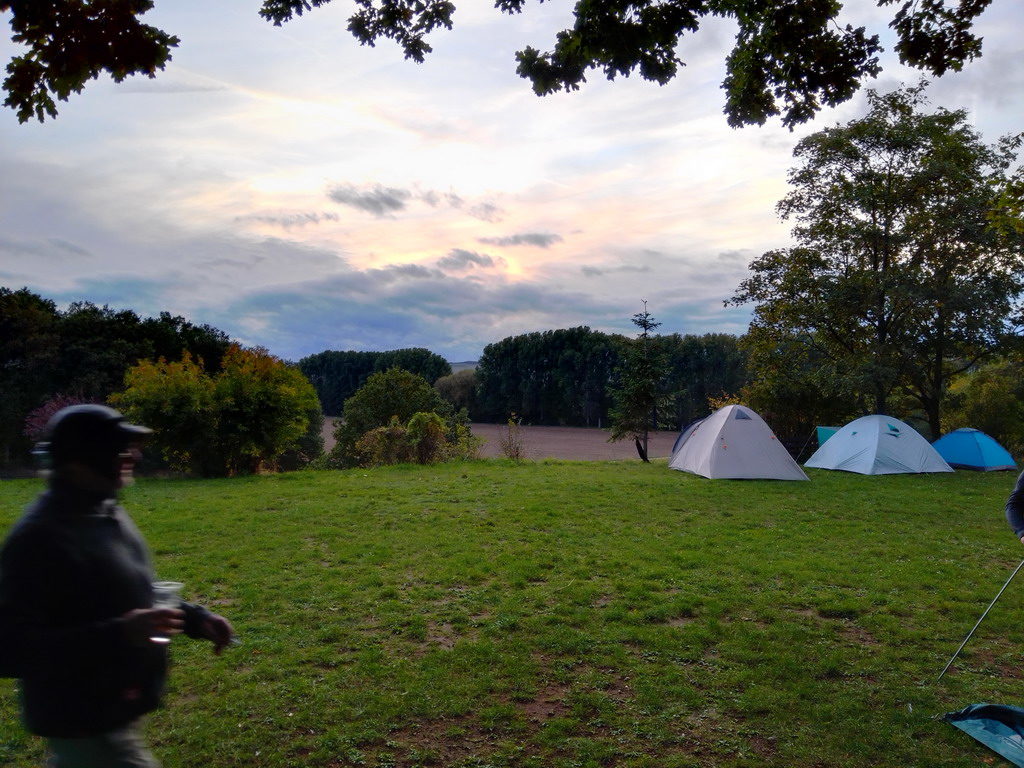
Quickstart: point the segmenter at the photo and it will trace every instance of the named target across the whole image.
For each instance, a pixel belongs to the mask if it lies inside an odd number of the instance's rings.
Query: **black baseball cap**
[[[152,434],[152,430],[146,427],[129,423],[124,415],[112,408],[97,404],[82,404],[67,407],[57,412],[48,423],[46,431],[46,447],[55,466],[74,460],[88,460],[100,455],[116,455],[132,444],[143,442]]]

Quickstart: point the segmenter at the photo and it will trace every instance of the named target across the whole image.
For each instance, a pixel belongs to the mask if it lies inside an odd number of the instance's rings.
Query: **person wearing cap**
[[[99,405],[79,405],[61,410],[49,421],[47,451],[52,465],[49,486],[14,525],[0,551],[0,676],[19,677],[22,715],[27,730],[46,738],[51,768],[155,768],[159,765],[143,741],[139,719],[160,705],[167,669],[167,645],[149,638],[181,634],[212,641],[217,654],[232,641],[231,623],[199,606],[182,602],[179,608],[153,608],[153,571],[145,541],[116,498],[120,489],[129,481],[139,446],[151,430],[129,423],[118,411]]]

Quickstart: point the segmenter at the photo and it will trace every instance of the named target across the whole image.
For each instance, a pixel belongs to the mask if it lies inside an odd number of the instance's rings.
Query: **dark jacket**
[[[1024,536],[1024,472],[1018,478],[1015,488],[1011,493],[1006,503],[1005,510],[1007,520],[1018,539]]]
[[[11,530],[0,554],[0,672],[20,679],[22,712],[27,730],[42,736],[79,737],[98,734],[126,724],[158,706],[163,692],[167,663],[167,646],[154,643],[139,645],[128,642],[121,617],[132,609],[152,607],[152,570],[145,541],[125,511],[112,500],[55,483],[25,513]],[[195,636],[206,611],[185,603],[186,631]]]

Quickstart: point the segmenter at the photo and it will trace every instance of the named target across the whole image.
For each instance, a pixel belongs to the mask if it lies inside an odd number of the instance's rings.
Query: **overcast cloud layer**
[[[538,99],[515,73],[514,52],[530,43],[545,50],[568,19],[565,4],[545,3],[513,18],[481,5],[459,7],[454,31],[433,36],[434,51],[423,66],[404,61],[390,43],[362,49],[345,30],[345,3],[328,5],[278,29],[257,18],[258,0],[162,1],[144,19],[182,37],[172,63],[155,80],[97,81],[64,105],[56,122],[19,125],[10,109],[0,113],[0,286],[30,288],[61,303],[84,299],[150,314],[166,309],[292,360],[326,349],[383,349],[424,345],[453,361],[476,359],[485,345],[511,334],[579,325],[631,333],[630,319],[645,298],[665,333],[744,332],[750,312],[723,306],[756,255],[788,243],[788,228],[774,214],[799,137],[862,113],[864,95],[792,133],[776,125],[731,131],[722,116],[724,59],[733,32],[728,22],[710,22],[680,49],[687,66],[673,83],[662,88],[635,78],[607,84],[598,73],[580,92]],[[985,56],[930,88],[933,105],[966,107],[987,141],[1024,127],[1023,12],[1019,3],[997,0],[981,19]],[[880,90],[919,79],[887,56]],[[868,19],[881,13],[863,0],[851,7]]]

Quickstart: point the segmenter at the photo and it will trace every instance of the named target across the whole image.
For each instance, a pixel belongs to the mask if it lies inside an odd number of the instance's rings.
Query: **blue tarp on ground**
[[[1010,706],[979,703],[970,705],[960,711],[946,714],[943,719],[955,726],[1020,768],[1024,768],[1024,709]]]
[[[948,433],[933,443],[933,447],[954,468],[984,471],[1015,469],[1016,465],[1011,455],[994,439],[985,433],[975,429],[965,428]]]

